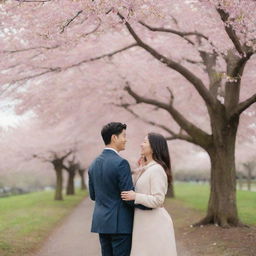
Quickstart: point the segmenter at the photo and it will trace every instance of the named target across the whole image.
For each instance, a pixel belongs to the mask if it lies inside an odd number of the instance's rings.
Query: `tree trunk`
[[[63,176],[62,172],[62,168],[57,168],[56,170],[55,168],[56,176],[56,183],[55,194],[55,198],[53,199],[58,200],[63,200],[62,192]]]
[[[250,166],[248,166],[247,169],[248,172],[247,177],[247,183],[248,191],[251,191],[251,184],[252,174],[252,170]]]
[[[67,189],[66,194],[69,195],[75,195],[75,189],[74,182],[75,172],[69,171],[68,174],[68,178]]]
[[[223,227],[238,226],[243,225],[239,222],[236,200],[236,184],[235,151],[235,143],[238,124],[238,119],[226,125],[219,120],[215,120],[215,130],[213,136],[217,137],[213,139],[214,143],[207,151],[210,157],[211,163],[210,197],[208,204],[208,208],[206,217],[194,225],[216,224]]]
[[[81,178],[81,190],[86,190],[87,188],[85,182],[84,176],[85,170],[79,170],[79,174]]]
[[[243,186],[242,173],[240,172],[237,173],[238,179],[238,183],[240,191],[241,190],[243,189]]]

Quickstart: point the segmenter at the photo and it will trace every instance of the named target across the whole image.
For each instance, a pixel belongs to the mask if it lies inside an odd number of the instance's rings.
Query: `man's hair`
[[[119,135],[125,128],[126,130],[127,125],[119,122],[112,122],[107,124],[102,128],[101,133],[102,137],[104,141],[105,145],[107,145],[111,143],[111,139],[112,135]]]

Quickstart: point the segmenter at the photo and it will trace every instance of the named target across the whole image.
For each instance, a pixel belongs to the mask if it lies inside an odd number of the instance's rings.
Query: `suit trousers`
[[[132,238],[132,234],[99,234],[99,240],[100,238],[102,256],[130,256],[131,246]]]

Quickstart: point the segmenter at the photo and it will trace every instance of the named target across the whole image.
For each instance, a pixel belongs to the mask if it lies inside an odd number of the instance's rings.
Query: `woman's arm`
[[[147,207],[153,208],[157,208],[162,206],[164,202],[166,191],[167,193],[167,178],[165,172],[161,166],[156,166],[153,171],[152,169],[151,171],[150,180],[150,194],[135,193],[134,191],[124,191],[121,195],[123,200],[135,200],[135,204],[141,204]]]

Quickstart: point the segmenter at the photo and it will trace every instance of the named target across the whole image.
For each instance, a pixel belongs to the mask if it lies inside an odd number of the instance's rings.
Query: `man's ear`
[[[115,143],[117,139],[117,137],[114,133],[111,137],[111,142],[114,142]]]

